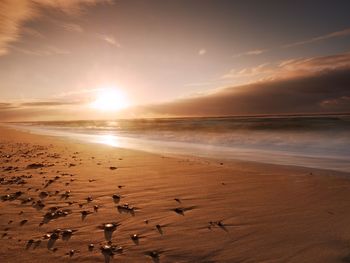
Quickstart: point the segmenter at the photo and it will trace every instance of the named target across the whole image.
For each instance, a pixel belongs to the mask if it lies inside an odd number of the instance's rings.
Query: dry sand
[[[88,144],[52,137],[39,136],[1,128],[0,133],[0,242],[0,262],[137,262],[350,262],[350,182],[346,174],[303,168],[261,164],[250,162],[214,160],[192,157],[169,157],[93,144]],[[102,229],[104,223],[113,223],[109,227],[112,231]],[[125,204],[130,204],[125,208],[117,209]],[[133,233],[139,235],[132,240]],[[95,246],[89,250],[89,243]],[[98,206],[98,210],[94,212],[94,206]]]

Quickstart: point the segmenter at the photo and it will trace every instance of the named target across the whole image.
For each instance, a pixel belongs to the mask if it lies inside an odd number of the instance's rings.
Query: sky
[[[0,0],[0,121],[99,119],[147,117],[248,115],[350,112],[350,2],[346,0],[321,1],[296,0],[290,1],[268,0],[236,0],[87,0]]]

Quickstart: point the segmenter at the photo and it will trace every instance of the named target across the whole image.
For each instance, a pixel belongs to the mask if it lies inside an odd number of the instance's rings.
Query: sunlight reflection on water
[[[97,141],[99,143],[100,143],[115,147],[121,147],[120,141],[118,137],[114,135],[108,134],[104,135],[101,135]]]
[[[260,134],[257,140],[257,144],[241,143],[222,145],[209,142],[201,142],[197,140],[188,141],[174,140],[174,137],[164,139],[159,133],[154,133],[161,138],[147,138],[144,134],[140,134],[140,138],[121,136],[114,133],[99,133],[99,131],[68,129],[35,126],[31,125],[7,125],[13,128],[28,131],[32,133],[54,136],[60,136],[87,142],[103,144],[112,147],[134,149],[154,153],[179,156],[188,155],[210,158],[230,159],[252,161],[284,165],[294,165],[315,168],[335,170],[339,171],[350,172],[350,157],[347,151],[337,151],[339,142],[326,136],[316,130],[311,137],[305,132],[302,133],[294,132],[293,136],[298,136],[305,135],[300,142],[288,137],[289,133],[276,132],[270,131],[270,139],[263,138],[261,133],[255,132],[254,135]],[[246,141],[250,141],[252,132],[247,132],[239,138]],[[343,142],[344,146],[348,146],[348,135],[344,136],[338,136]],[[319,144],[320,148],[314,147],[317,151],[306,151],[312,148],[316,142]],[[215,139],[221,134],[210,134]],[[306,150],[300,149],[301,143]],[[276,140],[277,136],[282,136],[281,139]],[[232,136],[239,134],[232,132]],[[305,141],[305,136],[310,140]],[[341,134],[342,130],[336,134]],[[196,138],[200,136],[196,133]]]

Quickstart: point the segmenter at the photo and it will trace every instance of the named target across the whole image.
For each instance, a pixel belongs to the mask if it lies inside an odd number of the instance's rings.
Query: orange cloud
[[[317,72],[339,68],[346,67],[350,67],[350,52],[346,53],[320,57],[305,58],[291,59],[282,61],[275,63],[264,63],[253,67],[241,69],[240,70],[232,69],[221,77],[223,79],[227,79],[229,78],[234,79],[246,77],[254,78],[258,77],[262,79],[290,78],[291,77],[307,75],[313,74]]]
[[[233,72],[226,77],[250,76],[257,75],[266,77],[250,84],[236,86],[220,89],[205,95],[177,100],[167,103],[146,106],[139,111],[145,111],[149,115],[182,116],[217,116],[240,115],[279,114],[321,113],[334,112],[350,112],[350,53],[345,53],[328,56],[311,58],[295,59],[281,62],[274,65],[268,64],[263,64],[253,68]]]
[[[150,105],[141,109],[140,111],[155,115],[162,116],[224,116],[240,115],[289,114],[314,113],[345,112],[350,112],[350,92],[348,88],[350,85],[350,69],[346,70],[336,70],[312,76],[281,80],[258,82],[246,85],[233,87],[222,89],[215,93],[200,97],[184,99],[162,104],[154,105]]]
[[[78,24],[72,23],[62,23],[61,26],[66,30],[72,32],[82,33],[84,31],[82,27]]]
[[[246,56],[259,55],[268,51],[267,49],[256,49],[254,50],[250,50],[246,52],[241,53],[231,56],[234,58],[243,57],[241,56]]]
[[[109,44],[117,47],[121,47],[121,44],[111,35],[99,35],[100,39],[104,40],[105,41]]]
[[[320,106],[323,108],[325,108],[332,111],[336,110],[340,108],[349,108],[350,102],[350,96],[340,96],[342,97],[331,99],[327,99],[323,101],[320,102]]]
[[[301,41],[288,44],[283,46],[283,48],[287,48],[296,46],[303,45],[311,43],[329,39],[346,36],[349,36],[350,34],[350,28],[346,28],[346,29],[339,31],[334,32],[324,35],[316,37],[315,37]]]
[[[276,78],[267,78],[253,83],[215,90],[209,93],[180,99],[167,103],[147,105],[133,108],[117,115],[105,116],[100,116],[95,112],[89,111],[85,106],[92,94],[98,89],[74,91],[56,96],[54,100],[42,101],[32,101],[13,103],[0,103],[0,112],[1,120],[54,120],[72,118],[77,118],[81,119],[126,117],[130,116],[137,117],[200,116],[256,115],[263,114],[294,114],[307,113],[350,112],[350,52],[329,56],[286,60],[278,63],[261,65],[249,70],[237,72],[242,75],[257,74],[262,71]]]
[[[84,6],[93,5],[104,2],[111,2],[107,0],[23,0],[19,1],[9,0],[2,0],[0,3],[0,56],[9,53],[9,46],[20,38],[22,26],[28,21],[36,18],[40,15],[43,8],[52,8],[57,9],[67,14],[72,15],[80,14],[79,13]]]

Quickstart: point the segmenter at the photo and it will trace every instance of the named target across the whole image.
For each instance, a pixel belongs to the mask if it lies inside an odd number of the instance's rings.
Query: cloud
[[[35,101],[20,101],[6,102],[0,103],[0,121],[16,121],[37,120],[64,119],[65,115],[74,116],[76,115],[74,114],[81,111],[81,106],[85,105],[84,101],[74,100],[39,100]]]
[[[66,30],[70,32],[74,32],[81,33],[84,31],[82,27],[78,24],[72,23],[62,23],[61,26]]]
[[[275,63],[264,63],[257,66],[240,69],[239,70],[233,69],[221,76],[222,79],[227,79],[229,78],[234,79],[246,77],[254,78],[258,77],[264,79],[287,78],[294,77],[298,75],[306,75],[321,71],[350,66],[350,52],[320,57],[304,58],[291,59],[277,62]]]
[[[66,98],[73,94],[64,95],[61,99],[49,100],[23,101],[4,102],[0,104],[0,122],[29,121],[43,121],[62,120],[103,119],[109,119],[123,117],[117,112],[101,112],[96,110],[89,106],[89,101],[80,98],[70,99]]]
[[[272,72],[275,76],[279,72],[284,72],[283,76],[258,81],[250,84],[231,87],[220,89],[206,95],[177,100],[172,102],[154,105],[149,105],[143,108],[140,112],[145,111],[150,115],[179,116],[217,116],[240,115],[281,114],[317,113],[336,112],[350,112],[350,53],[345,53],[337,55],[304,59],[297,59],[282,62],[276,66],[277,72],[269,64],[257,66],[255,70],[242,72],[239,74],[256,74],[256,72]]]
[[[343,53],[334,55],[320,57],[291,59],[272,64],[261,64],[250,70],[239,70],[239,74],[249,76],[260,73],[266,76],[272,76],[249,84],[217,89],[207,93],[172,101],[167,103],[149,105],[127,110],[136,116],[218,116],[241,115],[285,114],[350,112],[350,53]],[[83,116],[90,119],[96,116],[94,112],[86,112],[87,108],[81,109],[88,103],[92,96],[99,89],[86,89],[60,94],[51,100],[39,101],[20,101],[16,103],[10,103],[6,102],[0,103],[0,112],[1,120],[48,119],[54,119],[79,118]]]
[[[5,55],[8,51],[8,45],[12,42],[16,41],[19,37],[20,26],[24,23],[23,22],[33,17],[35,13],[33,9],[32,3],[28,1],[17,1],[5,0],[0,2],[0,8],[1,12],[0,19],[0,55]]]
[[[264,63],[257,66],[247,68],[239,69],[241,70],[232,69],[228,72],[221,76],[222,79],[226,79],[231,78],[231,79],[245,77],[254,77],[260,75],[274,72],[276,70],[274,66],[273,67],[271,63]]]
[[[21,28],[22,34],[38,38],[43,39],[45,39],[45,36],[43,34],[36,30],[32,28],[26,27]]]
[[[346,28],[346,29],[319,36],[307,39],[300,41],[287,44],[280,47],[278,48],[288,48],[303,45],[312,43],[329,39],[348,36],[350,35],[350,28]],[[231,57],[235,58],[246,56],[259,55],[269,51],[269,49],[254,49],[256,50],[252,50],[241,53],[236,54]]]
[[[23,24],[40,16],[41,12],[46,8],[56,9],[69,15],[74,15],[78,14],[84,6],[93,5],[104,2],[111,2],[107,0],[23,0],[19,1],[9,0],[2,0],[0,3],[0,56],[8,53],[10,44],[19,40]]]
[[[169,103],[150,106],[146,109],[155,115],[190,116],[218,116],[241,115],[282,114],[316,113],[329,112],[350,112],[350,69],[345,70],[336,70],[320,74],[310,77],[305,77],[275,81],[260,82],[252,84],[228,88],[223,89],[216,93],[205,96],[180,100]]]
[[[80,13],[84,5],[95,5],[99,3],[105,2],[109,2],[111,1],[103,0],[21,0],[23,1],[27,1],[45,8],[54,8],[59,10],[65,13],[74,15]]]
[[[16,101],[18,102],[12,102],[8,103],[0,102],[0,110],[9,109],[16,109],[30,107],[43,107],[58,106],[77,105],[81,104],[83,102],[77,101],[61,101],[55,100],[57,101],[49,100],[41,101],[37,100],[39,101],[32,101],[22,102]]]
[[[72,105],[81,104],[78,102],[71,102],[53,101],[37,101],[35,102],[27,102],[21,103],[20,102],[19,107],[39,107],[56,106],[61,106]]]
[[[89,112],[89,108],[88,106],[94,96],[90,96],[102,89],[84,89],[82,90],[72,91],[55,95],[52,99],[40,100],[20,100],[9,102],[0,102],[0,121],[48,120],[58,119],[62,119],[87,118],[92,118],[93,113]]]
[[[325,100],[320,102],[320,106],[331,111],[333,111],[339,108],[349,108],[350,102],[350,96],[342,96],[338,98],[328,99]]]
[[[17,108],[11,103],[0,103],[0,111],[11,109]]]
[[[121,44],[111,35],[109,35],[99,34],[98,37],[99,38],[103,40],[109,44],[115,46],[119,48],[120,46],[121,48]]]
[[[102,90],[104,88],[98,88],[88,89],[84,88],[86,89],[75,90],[67,92],[65,92],[55,95],[55,98],[60,99],[75,99],[87,96],[88,95],[94,94],[97,92]]]
[[[11,47],[11,49],[22,53],[27,55],[42,56],[59,55],[63,55],[70,54],[70,51],[53,46],[46,46],[46,47],[39,49],[30,49],[15,47]]]
[[[60,110],[56,108],[34,107],[29,108],[18,108],[11,110],[4,111],[0,109],[1,116],[0,121],[4,122],[13,121],[30,121],[51,120],[57,120],[70,119],[76,117],[77,111],[67,110]]]
[[[267,49],[254,49],[256,50],[245,51],[247,52],[239,53],[238,54],[231,56],[234,58],[243,57],[241,56],[246,56],[259,55],[264,53],[268,51]]]
[[[198,55],[200,55],[201,56],[206,54],[207,52],[207,50],[203,48],[198,51]]]
[[[316,37],[315,37],[301,41],[288,44],[284,45],[283,48],[288,48],[303,45],[312,43],[324,40],[341,37],[348,36],[350,35],[350,28],[346,28],[346,29],[339,31],[334,32],[324,35]]]
[[[293,71],[297,70],[310,71],[317,71],[342,67],[350,66],[350,51],[345,53],[338,54],[332,55],[319,57],[305,58],[294,59],[282,61],[279,65],[279,68],[286,70]]]

